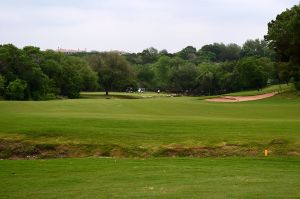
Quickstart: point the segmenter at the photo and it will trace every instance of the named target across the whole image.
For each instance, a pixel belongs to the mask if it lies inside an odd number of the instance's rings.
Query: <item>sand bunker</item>
[[[272,92],[274,93],[260,94],[262,95],[250,96],[226,96],[217,98],[207,99],[206,100],[206,101],[215,102],[237,102],[250,101],[259,100],[271,97],[277,94],[277,92]]]

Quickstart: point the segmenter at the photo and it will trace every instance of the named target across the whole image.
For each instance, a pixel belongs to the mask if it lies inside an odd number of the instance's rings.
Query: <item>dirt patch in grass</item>
[[[87,157],[91,156],[114,157],[145,157],[149,156],[147,150],[139,148],[127,148],[115,145],[104,145],[82,144],[38,144],[26,141],[20,141],[0,139],[0,159],[28,159],[51,158]]]
[[[215,102],[235,102],[252,101],[264,99],[275,96],[279,92],[271,92],[273,93],[261,94],[263,95],[249,96],[227,96],[215,98],[210,99],[206,99],[206,101]]]
[[[212,147],[198,146],[191,147],[179,146],[161,146],[157,148],[126,147],[122,146],[105,144],[106,145],[80,144],[38,144],[25,141],[20,141],[0,139],[0,159],[32,159],[55,158],[93,157],[125,157],[136,158],[159,157],[212,157],[235,156],[262,156],[265,148],[269,148],[269,154],[273,156],[300,156],[300,150],[294,148],[289,150],[287,146],[288,143],[283,140],[272,140],[267,146],[255,145],[226,145]]]
[[[179,157],[208,157],[229,156],[260,156],[260,151],[262,151],[258,148],[251,148],[240,146],[221,146],[217,147],[194,147],[188,148],[184,147],[170,148],[161,148],[157,153],[156,151],[155,156],[166,157],[164,156]]]

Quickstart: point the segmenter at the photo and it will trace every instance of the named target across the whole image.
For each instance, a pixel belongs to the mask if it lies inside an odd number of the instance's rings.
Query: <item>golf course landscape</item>
[[[80,198],[88,198],[95,196],[106,198],[154,198],[159,196],[166,198],[218,198],[223,197],[238,198],[300,198],[300,103],[299,96],[289,90],[290,87],[284,87],[285,91],[271,98],[251,102],[223,103],[209,102],[200,97],[170,97],[170,95],[153,93],[139,94],[112,93],[112,99],[104,98],[102,93],[82,93],[82,99],[41,101],[0,101],[0,155],[2,159],[20,159],[18,160],[0,160],[0,191],[3,198],[74,198],[81,191]],[[280,87],[266,88],[272,92]],[[264,149],[268,149],[268,157],[264,156]]]
[[[289,93],[283,93],[271,98],[251,102],[229,103],[208,102],[198,97],[168,97],[164,95],[158,98],[156,93],[152,95],[157,97],[150,98],[151,94],[146,94],[147,98],[133,99],[101,98],[100,92],[100,99],[53,100],[36,102],[32,101],[0,101],[1,113],[0,119],[1,123],[0,130],[1,145],[6,150],[1,150],[0,157],[5,158],[66,157],[105,156],[114,157],[193,156],[197,157],[235,155],[252,156],[261,156],[264,149],[269,149],[271,155],[286,155],[299,154],[299,145],[300,114],[299,97]],[[138,94],[128,94],[134,96]]]
[[[0,31],[0,199],[185,199],[300,199],[300,2],[295,0],[238,1],[234,0],[191,0],[187,1],[163,0],[133,0],[39,1],[33,0],[23,1],[0,1],[1,14],[0,25],[4,31]]]

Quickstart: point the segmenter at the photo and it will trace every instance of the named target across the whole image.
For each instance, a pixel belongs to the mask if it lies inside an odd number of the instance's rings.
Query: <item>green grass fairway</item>
[[[130,154],[141,153],[168,156],[173,154],[192,155],[199,153],[199,147],[223,147],[218,150],[228,150],[229,155],[240,147],[246,148],[241,155],[249,154],[258,155],[265,148],[270,148],[271,154],[284,155],[299,155],[300,137],[300,100],[296,97],[285,94],[268,99],[258,101],[238,103],[221,103],[207,102],[196,97],[172,97],[141,99],[89,99],[42,101],[0,101],[0,140],[9,141],[18,141],[44,145],[39,148],[56,147],[46,144],[66,144],[83,145],[94,154],[98,154],[106,156],[121,156],[125,150]],[[2,150],[0,154],[4,158],[11,155],[11,151]],[[188,148],[194,151],[184,151]],[[213,152],[207,151],[208,156]],[[102,145],[97,149],[96,145]]]
[[[26,158],[78,157],[93,156],[130,157],[132,158],[97,158],[17,160],[0,160],[0,198],[160,198],[300,198],[300,98],[290,93],[284,93],[265,100],[237,103],[220,103],[208,102],[199,97],[149,97],[153,92],[142,98],[135,94],[131,95],[115,93],[113,98],[107,99],[100,93],[85,93],[85,99],[44,101],[34,102],[0,101],[0,158]],[[265,148],[270,150],[270,157],[262,157]],[[187,158],[210,156],[206,158]]]
[[[163,159],[157,158],[155,159],[67,159],[45,160],[15,160],[17,161],[4,160],[0,161],[0,198],[22,198],[26,199],[35,198],[112,198],[205,198],[268,198],[272,199],[277,198],[300,198],[300,158],[240,158],[204,158],[200,159],[196,158],[192,159],[188,158],[171,158]]]

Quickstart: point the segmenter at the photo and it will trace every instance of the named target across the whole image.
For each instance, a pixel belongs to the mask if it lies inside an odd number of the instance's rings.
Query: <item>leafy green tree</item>
[[[169,53],[166,49],[162,49],[164,50],[159,51],[159,57],[164,56],[174,57],[173,56],[173,54]]]
[[[73,98],[79,98],[81,89],[81,79],[79,71],[74,69],[74,65],[68,64],[67,63],[63,65],[62,72],[62,86],[60,90],[62,95],[72,99]]]
[[[55,95],[60,95],[61,93],[61,89],[63,85],[62,75],[63,71],[63,67],[62,64],[55,60],[50,58],[44,59],[40,66],[43,73],[47,75],[49,79],[49,93],[51,93]]]
[[[158,61],[154,64],[152,66],[155,76],[154,81],[156,82],[156,86],[157,88],[165,90],[168,89],[169,85],[170,75],[170,69],[172,66],[171,60],[173,59],[167,56],[161,56]]]
[[[43,58],[42,51],[41,53],[40,48],[32,46],[27,46],[23,48],[23,52],[24,54],[27,58],[29,60],[35,64],[38,65],[42,62]]]
[[[259,59],[256,57],[246,57],[240,60],[239,60],[235,68],[234,74],[237,76],[238,82],[241,90],[250,89],[260,89],[267,85],[268,79],[268,73],[267,71],[268,63],[265,62],[265,60]]]
[[[238,90],[237,83],[238,85],[236,78],[232,72],[223,71],[218,77],[218,81],[220,88],[219,92],[222,93],[229,93]]]
[[[276,74],[279,76],[277,77],[280,83],[284,83],[288,84],[289,83],[291,79],[291,75],[292,67],[290,63],[288,62],[277,62],[275,65],[276,70]]]
[[[186,61],[181,58],[177,56],[170,58],[172,57],[165,56],[161,56],[158,61],[154,64],[152,66],[154,73],[155,74],[154,79],[156,86],[156,88],[158,88],[162,90],[167,90],[174,89],[174,88],[171,81],[171,68],[173,71],[181,67],[187,63],[187,61]]]
[[[49,85],[49,79],[42,71],[39,67],[33,67],[30,72],[30,75],[27,76],[25,80],[26,81],[28,85],[29,97],[30,98],[34,100],[40,100],[45,98],[48,93]]]
[[[207,63],[199,65],[199,74],[197,80],[198,78],[199,88],[203,91],[201,92],[210,95],[214,93],[215,93],[218,88],[217,74],[218,66],[214,64]]]
[[[78,57],[69,57],[65,60],[65,64],[72,65],[74,70],[78,71],[80,78],[81,90],[88,91],[95,91],[98,87],[98,77],[96,72],[92,70],[90,66],[87,61]]]
[[[170,72],[170,79],[172,83],[173,91],[188,92],[190,92],[196,87],[197,83],[196,79],[198,75],[198,70],[196,66],[194,64],[190,63],[186,63],[186,64],[181,65],[178,67],[173,67]]]
[[[21,57],[21,52],[23,52],[11,44],[6,44],[8,45],[0,45],[0,74],[5,77],[6,81],[8,82],[13,81],[18,78],[18,68],[21,64],[22,66]]]
[[[4,75],[8,82],[14,81],[15,79],[19,79],[25,81],[27,85],[26,99],[32,99],[36,100],[41,99],[47,94],[48,82],[48,78],[40,69],[39,65],[42,59],[41,53],[38,48],[32,47],[26,47],[22,50],[17,48],[12,45],[5,45],[0,47],[0,56],[2,61],[3,61],[0,67],[1,69],[1,73]]]
[[[263,57],[267,57],[271,59],[275,59],[275,55],[274,51],[269,48],[266,41],[257,39],[254,40],[247,40],[243,45],[241,52],[241,56],[243,57],[252,56]]]
[[[239,45],[232,43],[227,45],[226,44],[226,48],[222,53],[222,59],[225,60],[231,61],[236,60],[238,60],[240,57],[241,51],[241,47]]]
[[[268,32],[265,38],[269,43],[270,47],[274,49],[279,56],[280,61],[285,62],[291,62],[292,65],[291,70],[291,75],[295,82],[296,88],[300,90],[300,31],[300,4],[299,4],[277,15],[276,19],[271,21],[268,25]]]
[[[137,78],[140,85],[140,87],[142,87],[150,89],[154,89],[154,80],[155,74],[151,67],[147,65],[143,66],[138,66],[139,69],[137,74]]]
[[[213,52],[205,50],[204,51],[201,49],[197,52],[198,56],[198,61],[199,59],[198,63],[204,63],[211,62],[215,60],[216,60],[216,54]]]
[[[81,90],[84,91],[95,91],[99,88],[98,81],[98,76],[96,72],[95,72],[87,65],[86,67],[82,67],[80,70],[80,74],[82,82],[81,86]]]
[[[215,44],[206,45],[202,47],[200,52],[205,55],[209,55],[210,56],[212,61],[216,62],[229,61],[236,60],[240,58],[241,47],[234,43],[226,45],[222,43],[213,43]]]
[[[17,79],[15,80],[10,82],[5,92],[6,96],[4,96],[8,99],[13,100],[25,100],[26,98],[26,93],[25,93],[27,89],[27,84],[26,82],[19,79]]]
[[[236,91],[239,89],[238,84],[239,84],[237,79],[233,72],[234,72],[237,62],[235,61],[227,61],[222,63],[221,63],[218,68],[218,75],[217,73],[218,83],[220,88],[219,93],[227,93],[231,92]]]
[[[105,90],[107,96],[109,92],[117,88],[119,83],[124,81],[128,82],[129,79],[133,78],[133,72],[131,67],[126,60],[126,59],[119,54],[114,52],[107,52],[92,56],[88,59],[92,67],[98,74],[100,86]]]
[[[183,49],[179,52],[178,53],[178,54],[182,59],[187,60],[191,62],[195,63],[197,59],[197,49],[192,46],[187,46],[187,47]]]
[[[123,56],[131,65],[143,65],[143,61],[142,57],[140,53],[136,54],[137,53],[124,53]]]
[[[150,64],[156,62],[158,58],[158,50],[152,47],[151,47],[149,48],[148,48],[144,50],[140,53],[137,55],[141,56],[142,63],[145,64]]]
[[[207,53],[205,54],[210,54],[214,55],[212,61],[218,61],[216,62],[222,61],[222,57],[221,55],[224,50],[225,50],[226,46],[223,44],[216,43],[212,44],[206,45],[201,48],[201,51]]]

